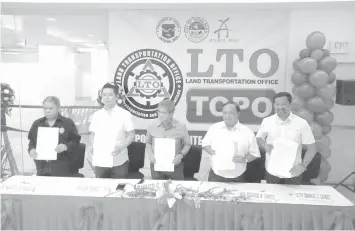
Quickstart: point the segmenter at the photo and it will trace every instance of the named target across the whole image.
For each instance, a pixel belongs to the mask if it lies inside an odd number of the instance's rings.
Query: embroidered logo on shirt
[[[59,133],[62,134],[66,131],[65,130],[62,126],[60,129],[59,127]]]

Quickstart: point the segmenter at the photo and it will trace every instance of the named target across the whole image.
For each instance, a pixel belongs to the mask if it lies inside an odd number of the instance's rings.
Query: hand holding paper
[[[236,163],[246,163],[246,158],[242,156],[236,155],[233,157],[233,162]]]
[[[154,164],[156,163],[156,161],[154,156],[153,154],[150,158],[150,162]]]
[[[295,175],[299,175],[303,173],[303,172],[307,170],[302,164],[298,164],[294,166],[293,166],[291,170],[290,171],[291,174]]]
[[[55,148],[55,150],[57,153],[61,153],[67,151],[67,146],[64,144],[60,144],[56,146],[58,147]]]
[[[238,143],[236,142],[234,142],[234,150],[235,150],[234,154],[233,159],[232,159],[234,163],[246,163],[246,159],[245,156],[243,156],[239,155],[238,150]]]
[[[119,154],[124,148],[122,144],[121,143],[117,143],[115,146],[113,152],[112,150],[112,154],[113,156]]]
[[[267,153],[271,153],[273,148],[273,144],[265,144],[265,150]]]
[[[36,149],[32,149],[32,151],[31,149],[29,153],[31,157],[35,159],[36,158],[38,154],[37,155]]]
[[[177,155],[174,157],[173,164],[176,165],[180,163],[183,157],[181,154],[179,155]]]

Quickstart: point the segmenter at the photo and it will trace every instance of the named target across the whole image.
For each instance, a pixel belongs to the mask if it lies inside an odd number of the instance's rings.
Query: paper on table
[[[228,136],[223,136],[218,139],[214,140],[213,139],[212,148],[215,152],[215,154],[213,157],[213,168],[216,170],[234,170],[235,168],[235,164],[233,161],[233,157],[235,153],[235,145],[234,140],[233,140]]]
[[[288,172],[293,168],[294,162],[296,158],[298,147],[298,143],[291,141],[283,139],[276,139],[273,143],[273,148],[271,152],[269,161],[268,166],[268,168],[271,173],[275,173],[281,176],[286,177],[290,177],[292,173]]]
[[[113,162],[114,156],[112,155],[112,151],[113,153],[116,142],[116,136],[112,134],[110,134],[106,136],[96,136],[95,134],[93,148],[93,153],[92,162],[93,166],[106,167],[113,167]]]
[[[36,150],[37,154],[38,154],[35,159],[38,160],[57,160],[57,153],[55,150],[58,144],[59,140],[59,128],[57,127],[38,127],[37,139]]]
[[[154,170],[157,171],[174,172],[174,166],[173,162],[175,155],[175,139],[167,138],[155,138],[154,141],[154,153],[155,161]]]

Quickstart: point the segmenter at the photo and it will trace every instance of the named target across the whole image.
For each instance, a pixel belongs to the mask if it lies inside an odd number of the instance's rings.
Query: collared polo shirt
[[[302,144],[307,145],[315,143],[315,141],[312,130],[307,121],[300,117],[292,113],[290,113],[289,117],[284,121],[279,118],[276,114],[263,119],[262,123],[256,136],[257,138],[261,138],[266,141],[267,144],[272,144],[275,139],[280,139],[280,138],[298,143],[297,155],[294,164],[294,166],[302,162]],[[290,173],[288,175],[282,176],[272,170],[268,168],[270,157],[270,153],[266,153],[266,170],[271,174],[278,177],[283,178],[292,178],[298,176]],[[287,153],[284,154],[287,155]]]
[[[92,119],[89,129],[89,131],[94,133],[94,139],[98,139],[102,142],[106,143],[111,146],[113,143],[112,151],[114,151],[114,143],[119,143],[120,141],[124,141],[127,137],[129,132],[133,131],[134,127],[132,119],[132,115],[127,111],[121,108],[116,105],[112,110],[111,113],[108,112],[103,108],[99,110],[94,113]],[[108,167],[119,166],[125,163],[128,159],[128,152],[127,148],[126,148],[116,155],[112,156],[113,160],[113,166],[105,166],[98,160],[100,160],[97,156],[93,157],[93,165],[100,167]],[[93,155],[101,155],[103,154],[93,152]],[[103,158],[111,158],[110,156]]]
[[[170,138],[175,139],[175,152],[176,154],[180,153],[184,146],[185,145],[190,145],[191,143],[187,128],[184,124],[174,119],[173,118],[171,125],[167,128],[164,127],[159,120],[150,125],[147,130],[146,140],[146,144],[147,143],[152,145],[153,153],[154,151],[154,138]]]

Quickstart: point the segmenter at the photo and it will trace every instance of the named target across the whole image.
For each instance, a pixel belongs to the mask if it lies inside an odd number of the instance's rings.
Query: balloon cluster
[[[331,154],[330,148],[331,140],[328,135],[332,129],[331,124],[334,120],[334,116],[330,110],[334,105],[333,99],[336,93],[336,88],[334,84],[336,76],[332,71],[337,67],[337,61],[330,54],[328,50],[323,48],[326,42],[326,38],[324,34],[318,31],[309,34],[306,40],[306,49],[301,50],[299,54],[299,59],[295,60],[293,64],[294,72],[291,79],[294,86],[292,91],[295,96],[291,105],[293,113],[307,120],[312,129],[316,141],[317,151],[322,157],[319,176],[312,182],[319,183],[324,182],[328,177],[331,167],[327,160]]]

